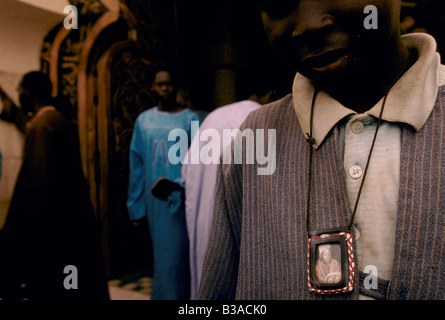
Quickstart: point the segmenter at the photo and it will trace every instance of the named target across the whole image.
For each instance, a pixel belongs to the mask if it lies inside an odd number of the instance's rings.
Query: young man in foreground
[[[445,75],[433,38],[424,34],[416,34],[402,37],[400,33],[400,1],[378,0],[335,1],[327,0],[276,1],[260,0],[259,5],[265,29],[270,41],[297,71],[292,95],[251,113],[241,128],[276,130],[276,172],[270,175],[257,175],[258,166],[249,164],[221,165],[218,178],[212,229],[204,265],[200,290],[200,299],[445,299],[445,293],[445,191],[442,186],[445,182],[445,111]],[[322,283],[314,276],[319,250],[323,244],[331,244],[333,257],[342,263],[341,279],[336,283]],[[377,28],[369,28],[369,18],[377,19]]]

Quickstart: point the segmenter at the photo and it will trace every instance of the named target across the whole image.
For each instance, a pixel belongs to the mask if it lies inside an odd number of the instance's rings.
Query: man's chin
[[[162,95],[160,95],[159,98],[164,104],[169,103],[173,101],[171,96],[167,95],[166,96]]]

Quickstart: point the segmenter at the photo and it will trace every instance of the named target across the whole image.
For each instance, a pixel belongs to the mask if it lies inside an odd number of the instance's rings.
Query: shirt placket
[[[349,198],[351,208],[354,208],[357,198],[359,190],[364,174],[373,137],[376,127],[376,120],[372,117],[368,115],[352,115],[349,119],[346,125],[344,143],[344,168],[346,175],[346,182]]]

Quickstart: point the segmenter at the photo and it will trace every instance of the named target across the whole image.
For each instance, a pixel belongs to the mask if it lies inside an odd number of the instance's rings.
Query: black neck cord
[[[408,60],[405,66],[398,75],[393,83],[389,88],[384,97],[378,120],[372,143],[371,147],[362,179],[356,201],[354,206],[353,211],[350,222],[348,226],[349,231],[351,231],[357,211],[360,198],[363,188],[366,177],[374,148],[381,123],[383,114],[387,99],[388,95],[392,88],[406,70],[408,66],[411,59]],[[316,97],[317,97],[319,90],[316,86],[314,93],[312,101],[311,109],[310,124],[310,131],[307,135],[307,141],[310,145],[309,162],[308,187],[307,208],[306,221],[308,234],[310,230],[310,217],[312,176],[313,146],[317,142],[313,136],[313,121]]]

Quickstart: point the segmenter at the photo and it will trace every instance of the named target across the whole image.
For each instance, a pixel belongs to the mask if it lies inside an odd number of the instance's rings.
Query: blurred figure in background
[[[52,85],[47,75],[37,71],[26,74],[21,81],[19,88],[20,109],[12,105],[3,112],[26,133],[23,161],[9,209],[1,240],[0,297],[6,299],[58,300],[81,299],[109,299],[108,289],[98,230],[90,200],[89,191],[81,166],[77,127],[52,106]],[[71,285],[63,286],[68,275],[64,273],[67,266],[74,266],[79,274],[72,274]],[[30,119],[25,123],[24,118]]]
[[[16,111],[20,111],[7,93],[0,86],[0,149],[2,153],[2,163],[1,167],[2,175],[0,181],[0,233],[3,228],[11,200],[15,185],[21,166],[23,157],[24,139],[24,125],[19,129],[12,119],[7,119],[12,115],[5,115],[7,110],[11,113],[13,104]],[[15,86],[9,84],[10,90],[17,90],[12,88],[17,88],[17,84]],[[23,115],[22,111],[16,113]]]
[[[148,223],[153,245],[154,271],[153,277],[152,300],[178,300],[189,299],[188,243],[182,191],[169,189],[169,186],[179,184],[181,177],[181,163],[173,164],[169,161],[168,153],[170,149],[176,142],[168,140],[169,134],[172,130],[179,129],[185,130],[190,138],[191,121],[199,121],[196,113],[188,109],[184,109],[176,103],[176,96],[175,85],[171,72],[166,69],[162,69],[155,73],[154,88],[158,98],[158,105],[140,114],[136,121],[130,149],[130,178],[127,204],[130,219],[136,223],[145,217],[149,218]],[[166,185],[158,181],[168,181],[173,183]]]
[[[182,170],[182,181],[185,186],[186,206],[185,204],[187,224],[190,246],[191,297],[191,299],[197,299],[197,297],[204,257],[208,240],[212,217],[216,175],[218,165],[213,163],[207,164],[192,164],[189,160],[188,164],[184,164]],[[266,86],[259,84],[253,87],[249,97],[244,100],[228,105],[220,107],[210,113],[201,125],[200,130],[213,129],[217,130],[221,138],[219,145],[221,147],[220,152],[227,146],[223,144],[223,129],[238,129],[241,124],[250,112],[276,99],[276,94],[277,90],[273,90]],[[198,154],[205,143],[201,142],[198,134],[194,139],[186,157],[188,157],[192,154]]]
[[[184,108],[187,108],[193,111],[198,114],[199,119],[200,123],[201,124],[209,113],[208,111],[198,108],[196,104],[196,100],[197,100],[194,96],[192,87],[186,86],[181,86],[178,90],[176,100],[178,104]]]

